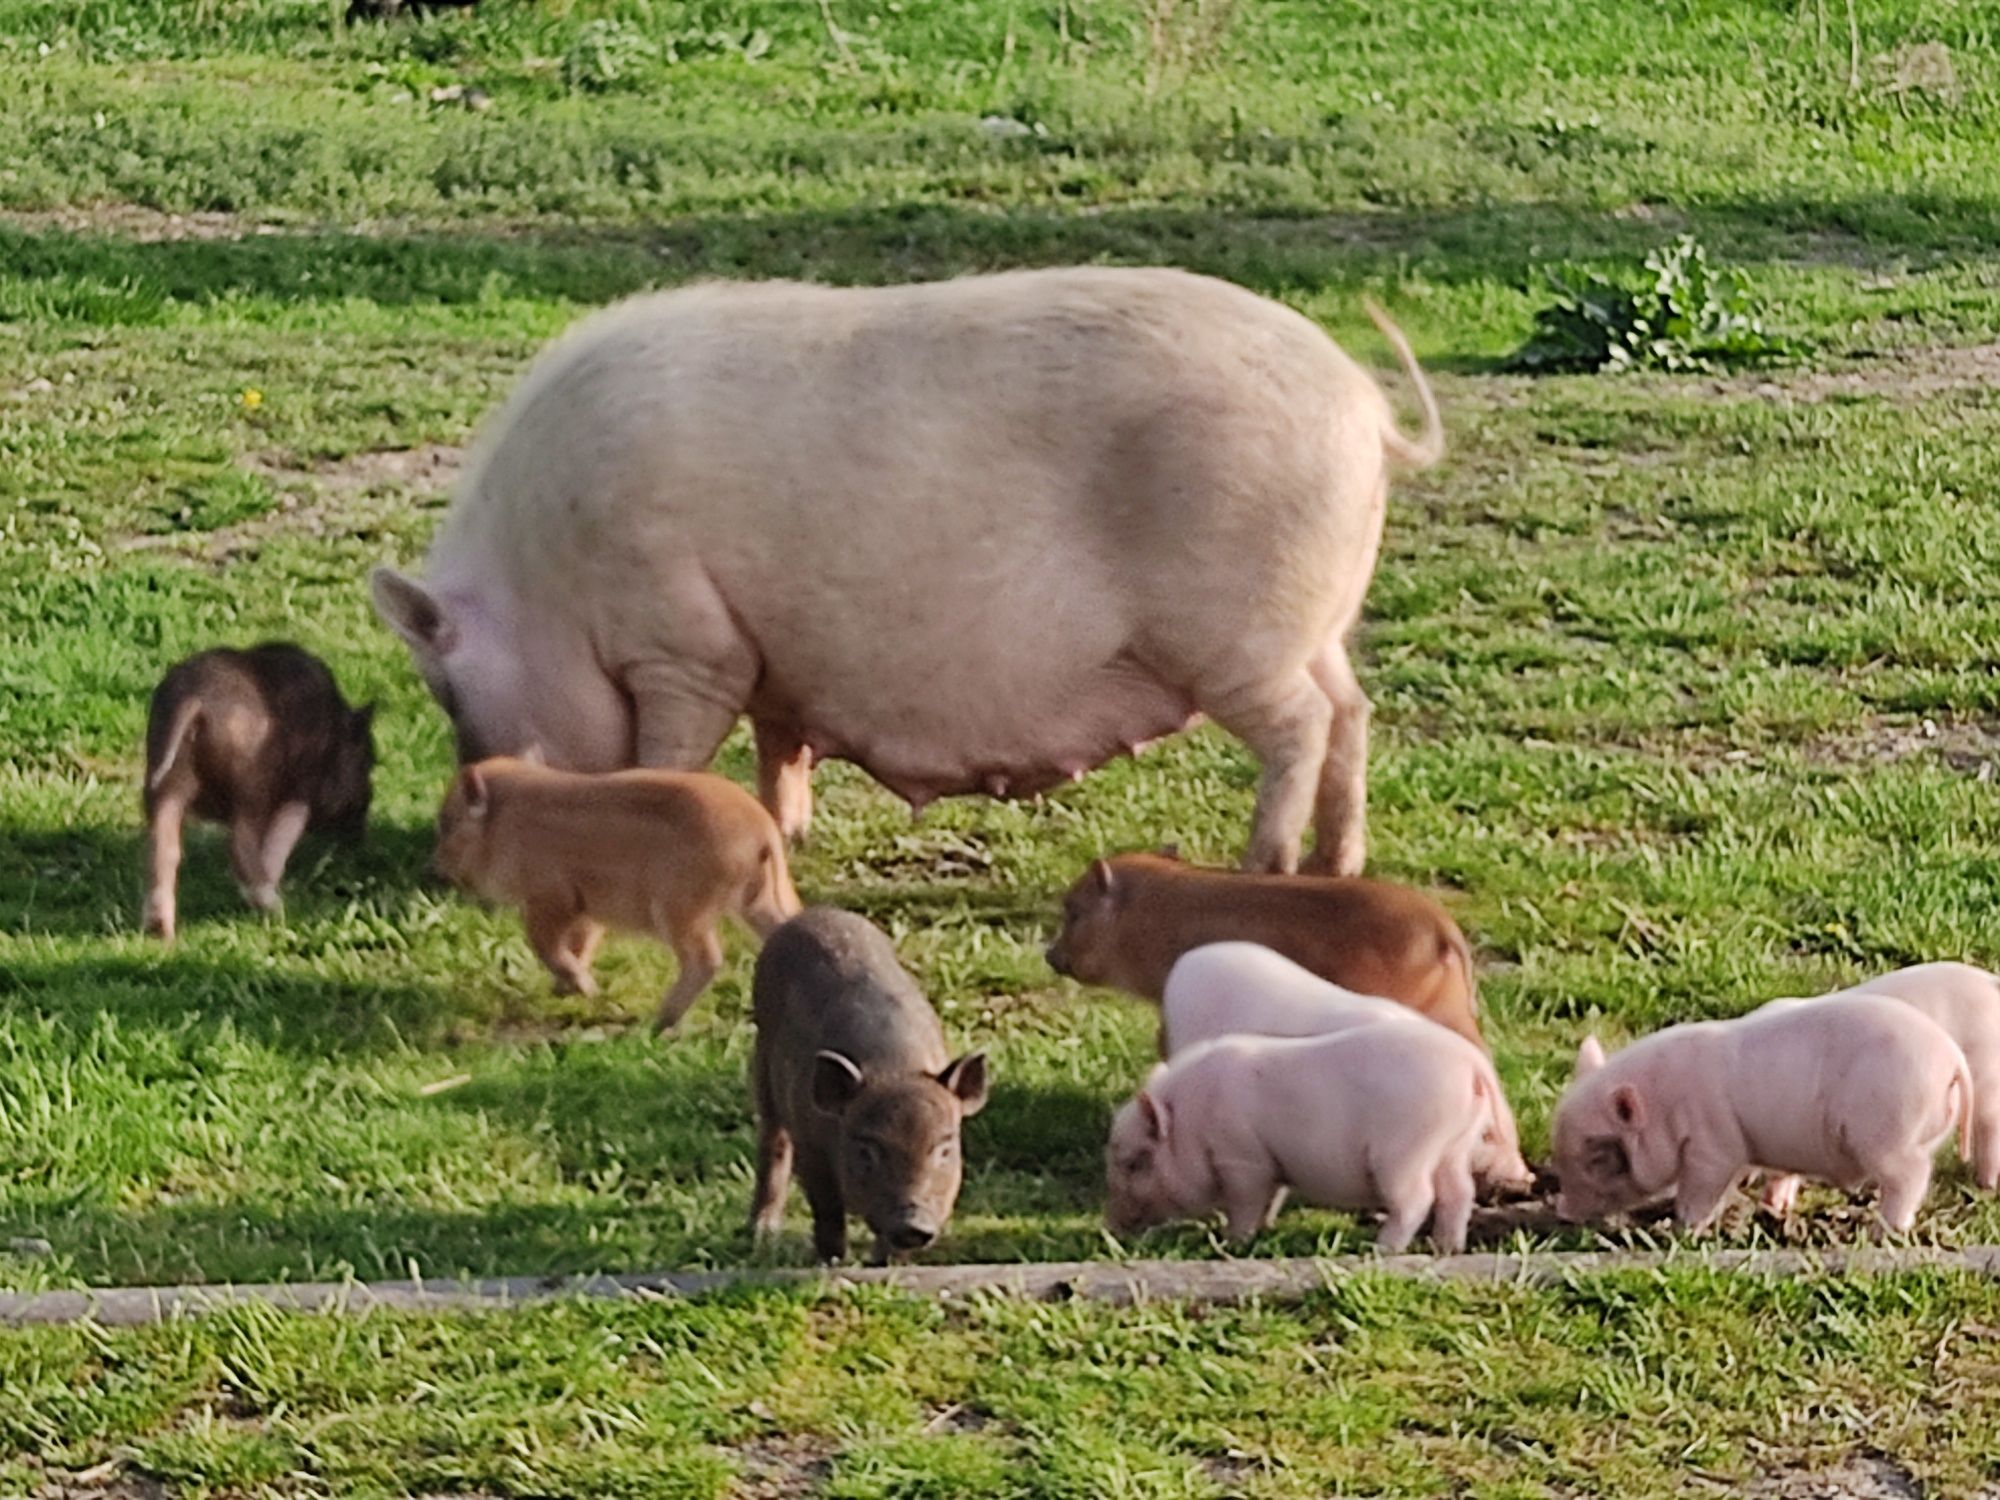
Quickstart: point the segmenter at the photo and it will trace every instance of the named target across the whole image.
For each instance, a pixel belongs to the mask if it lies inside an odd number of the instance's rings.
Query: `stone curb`
[[[1546,1286],[1594,1275],[1681,1266],[1763,1276],[1874,1275],[1942,1268],[2000,1279],[2000,1245],[1954,1249],[1861,1246],[1807,1250],[1753,1249],[1352,1256],[1323,1259],[1032,1263],[821,1270],[755,1270],[428,1282],[414,1281],[142,1287],[0,1294],[0,1327],[85,1323],[134,1327],[250,1305],[303,1313],[491,1311],[558,1299],[676,1299],[743,1287],[840,1287],[876,1285],[943,1299],[989,1294],[1044,1301],[1081,1299],[1121,1306],[1163,1299],[1225,1303],[1257,1298],[1295,1299],[1357,1274],[1394,1275],[1454,1282]]]

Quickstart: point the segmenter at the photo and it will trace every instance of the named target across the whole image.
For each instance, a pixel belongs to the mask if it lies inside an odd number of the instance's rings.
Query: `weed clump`
[[[1570,269],[1548,273],[1555,300],[1536,314],[1533,334],[1507,361],[1508,368],[1537,372],[1561,372],[1642,369],[1688,372],[1773,364],[1792,359],[1801,352],[1797,342],[1767,331],[1745,279],[1737,272],[1715,270],[1704,247],[1689,234],[1645,257],[1643,285]]]

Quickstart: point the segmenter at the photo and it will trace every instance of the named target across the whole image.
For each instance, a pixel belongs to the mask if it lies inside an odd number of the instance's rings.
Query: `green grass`
[[[1979,768],[1999,758],[2000,400],[1981,344],[2000,339],[2000,82],[1984,12],[1935,0],[1857,5],[1862,76],[1850,87],[1844,9],[1769,3],[1346,4],[1242,0],[1220,41],[1154,51],[1135,0],[833,0],[815,3],[509,3],[412,25],[343,27],[322,0],[0,0],[0,952],[0,1238],[46,1238],[52,1256],[0,1261],[7,1285],[632,1270],[745,1262],[751,1140],[745,1090],[747,946],[677,1038],[642,1034],[671,962],[637,941],[608,950],[601,1001],[554,1000],[509,914],[480,911],[419,879],[450,754],[443,722],[365,602],[366,567],[421,556],[439,497],[353,467],[356,454],[463,440],[542,342],[589,305],[707,274],[877,282],[1019,263],[1168,262],[1222,274],[1300,307],[1382,365],[1357,294],[1388,301],[1438,378],[1454,449],[1446,466],[1398,486],[1365,629],[1376,871],[1443,889],[1481,952],[1490,1031],[1533,1152],[1583,1032],[1615,1038],[1928,958],[2000,959],[2000,806]],[[1291,1310],[931,1309],[893,1298],[749,1296],[690,1307],[553,1309],[493,1320],[227,1318],[196,1328],[0,1338],[0,1489],[35,1491],[32,1456],[81,1469],[117,1457],[190,1493],[340,1492],[719,1493],[745,1467],[808,1469],[801,1494],[1666,1493],[1689,1464],[1733,1477],[1874,1445],[1948,1487],[1997,1470],[1982,1355],[1993,1294],[1963,1279],[1781,1287],[1692,1271],[1532,1293],[1359,1286]],[[938,1260],[1218,1253],[1204,1225],[1117,1247],[1099,1229],[1102,1127],[1151,1057],[1147,1015],[1053,978],[1039,959],[1061,887],[1094,854],[1177,839],[1192,857],[1233,859],[1246,830],[1254,770],[1227,738],[1204,731],[1032,807],[952,802],[913,826],[898,803],[834,767],[798,883],[889,928],[959,1042],[992,1048],[995,1101],[968,1129],[968,1186]],[[382,708],[375,830],[362,850],[302,849],[278,924],[240,908],[212,833],[193,840],[172,952],[137,935],[139,743],[146,695],[166,663],[205,644],[293,636]],[[1752,280],[1815,367],[1729,380],[1498,375],[1543,298],[1542,268],[1630,261],[1687,228]],[[571,89],[561,63],[607,17],[651,49],[613,88]],[[2000,1239],[2000,1212],[1949,1171],[1920,1232],[1950,1243]],[[1355,1249],[1369,1232],[1350,1216],[1291,1211],[1258,1254]],[[1949,49],[1950,87],[1899,87],[1925,43]],[[807,1257],[802,1212],[775,1260]]]

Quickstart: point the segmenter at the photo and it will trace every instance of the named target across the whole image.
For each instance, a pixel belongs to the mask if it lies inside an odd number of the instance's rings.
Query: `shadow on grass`
[[[1080,211],[990,210],[951,204],[910,204],[808,213],[718,214],[643,226],[568,228],[532,224],[368,235],[316,230],[228,238],[139,241],[103,234],[0,227],[0,290],[11,283],[43,319],[73,317],[97,324],[158,321],[166,302],[200,303],[248,294],[294,304],[363,299],[380,304],[470,304],[509,293],[595,305],[642,288],[716,275],[868,283],[932,278],[974,270],[1083,262],[1176,264],[1277,295],[1359,285],[1416,271],[1433,282],[1526,281],[1550,261],[1634,258],[1685,228],[1700,234],[1722,258],[1743,263],[1837,264],[1867,271],[1930,258],[1991,259],[2000,228],[1991,204],[1878,194],[1833,201],[1772,197],[1613,213],[1557,202],[1287,215],[1151,207]]]
[[[7,829],[0,839],[0,930],[17,935],[111,935],[138,931],[144,883],[144,834],[136,811],[129,831],[100,827]],[[287,921],[322,920],[362,898],[401,907],[420,891],[443,889],[426,873],[436,834],[432,825],[404,826],[376,822],[362,842],[349,844],[324,834],[309,834],[292,854],[282,887]],[[267,920],[246,905],[230,874],[225,829],[191,820],[186,826],[178,885],[179,929],[184,939],[210,927],[254,926]]]

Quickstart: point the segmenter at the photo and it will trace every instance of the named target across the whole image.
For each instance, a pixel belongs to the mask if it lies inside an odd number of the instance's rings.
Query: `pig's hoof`
[[[172,943],[175,938],[175,919],[172,913],[154,908],[149,905],[142,914],[142,930],[148,935],[156,937],[167,943]]]
[[[244,892],[246,901],[253,909],[267,916],[282,915],[282,902],[276,885],[266,884],[248,888]]]
[[[557,973],[554,977],[554,992],[560,996],[578,996],[589,998],[596,996],[599,986],[590,974],[575,974]]]

